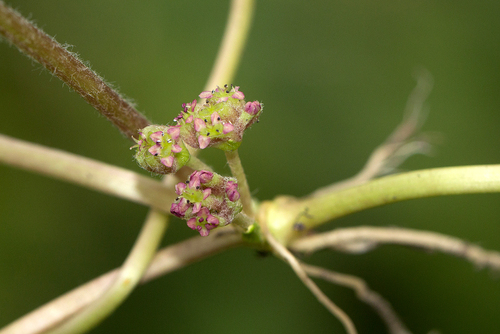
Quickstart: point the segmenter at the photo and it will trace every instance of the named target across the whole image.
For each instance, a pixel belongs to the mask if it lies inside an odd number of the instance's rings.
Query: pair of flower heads
[[[137,144],[132,147],[137,149],[135,159],[141,167],[151,172],[159,174],[166,174],[175,173],[189,162],[191,157],[186,145],[199,149],[213,147],[226,151],[234,151],[240,146],[244,131],[257,121],[262,111],[262,105],[259,101],[245,102],[245,94],[240,91],[238,86],[226,86],[210,91],[205,91],[198,95],[206,103],[198,104],[196,99],[189,103],[182,104],[182,112],[174,119],[175,125],[150,125],[139,131],[139,139],[134,139]],[[179,183],[174,187],[178,196],[171,206],[170,212],[176,216],[186,220],[188,227],[199,232],[203,236],[207,236],[212,229],[230,224],[236,215],[241,212],[242,208],[238,186],[235,178],[222,176],[216,173],[204,169],[191,174],[185,183]]]

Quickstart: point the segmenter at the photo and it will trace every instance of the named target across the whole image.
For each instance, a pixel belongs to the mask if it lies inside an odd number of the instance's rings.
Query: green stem
[[[0,162],[15,167],[52,177],[111,195],[155,208],[165,212],[170,212],[170,204],[176,196],[173,190],[160,182],[128,170],[70,153],[13,138],[0,134]]]
[[[124,134],[130,138],[137,135],[137,131],[151,123],[121,96],[102,80],[99,76],[86,66],[72,53],[67,50],[61,45],[14,10],[0,1],[0,34],[24,53],[42,65],[80,95],[93,107],[106,117]]]
[[[224,34],[223,40],[209,78],[207,82],[204,91],[212,91],[217,85],[229,84],[233,78],[240,61],[243,50],[247,40],[255,7],[255,0],[232,0],[228,20]]]
[[[440,168],[417,171],[380,178],[358,186],[334,192],[325,193],[317,196],[298,199],[287,197],[281,197],[272,202],[265,203],[264,208],[270,231],[283,243],[287,243],[301,234],[295,230],[310,229],[336,218],[367,209],[404,200],[437,196],[480,193],[500,192],[500,165],[485,165],[483,166],[471,166]],[[293,228],[300,224],[300,228]]]
[[[232,222],[232,224],[236,225],[242,228],[243,232],[247,232],[250,227],[255,223],[255,220],[251,218],[245,214],[243,213],[239,213]]]
[[[213,170],[210,166],[206,165],[203,161],[192,155],[191,156],[187,166],[193,169],[198,171],[201,170],[213,171]]]
[[[140,280],[154,256],[168,225],[168,217],[157,211],[151,210],[136,242],[132,250],[121,268],[118,276],[109,289],[97,300],[82,311],[66,321],[62,324],[54,329],[46,332],[48,334],[83,333],[93,328],[113,312],[126,298],[140,281]]]
[[[252,200],[248,184],[243,167],[241,161],[239,157],[238,150],[232,151],[224,151],[230,168],[233,176],[237,179],[238,185],[238,189],[243,206],[243,210],[248,216],[253,217]]]

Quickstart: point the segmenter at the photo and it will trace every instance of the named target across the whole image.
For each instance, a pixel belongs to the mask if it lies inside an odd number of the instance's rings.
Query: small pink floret
[[[213,177],[213,173],[209,171],[203,170],[202,170],[198,172],[199,174],[201,184],[202,183],[206,183],[211,181]]]
[[[200,131],[206,127],[204,120],[200,118],[195,118],[194,121],[194,127],[195,131],[199,132]]]
[[[175,187],[175,191],[177,195],[182,195],[182,194],[186,188],[187,187],[185,183],[183,182],[179,182],[181,183],[177,183]]]
[[[215,125],[219,123],[220,121],[220,116],[217,112],[213,112],[215,113],[212,113],[211,117],[211,121],[213,125]]]
[[[182,151],[182,147],[176,144],[175,143],[172,147],[171,151],[174,153],[178,153]]]
[[[247,102],[244,109],[245,111],[246,112],[252,115],[256,115],[261,109],[261,105],[258,101],[255,101],[251,102]]]
[[[196,222],[196,218],[192,218],[187,221],[187,226],[193,230],[196,230],[197,229]]]
[[[158,131],[153,133],[150,135],[151,140],[152,140],[156,143],[160,143],[162,139],[163,135],[163,133],[162,131]]]
[[[200,226],[198,226],[198,230],[200,234],[200,236],[204,237],[209,235],[209,230],[205,229],[207,228],[203,228]]]
[[[211,140],[210,137],[200,135],[198,138],[198,142],[200,147],[200,149],[205,149],[209,145]]]
[[[225,123],[223,126],[223,134],[226,134],[234,130],[234,126],[230,123]]]
[[[207,199],[210,196],[211,192],[211,188],[205,188],[207,189],[203,190],[203,194],[204,194],[203,200]]]
[[[192,214],[194,214],[198,213],[201,209],[202,207],[200,202],[196,203],[195,203],[193,207]]]
[[[245,98],[245,96],[243,92],[237,91],[230,97],[241,100]]]
[[[172,156],[168,156],[170,157],[160,159],[160,162],[167,167],[171,168],[172,167],[174,162],[174,157]]]
[[[177,140],[179,138],[180,134],[180,125],[178,126],[171,126],[167,131],[167,132],[171,137],[173,140]]]
[[[149,153],[150,153],[155,156],[158,156],[162,148],[160,144],[157,144],[153,146],[148,149]]]
[[[198,96],[203,99],[208,99],[212,97],[213,95],[211,91],[204,91]]]

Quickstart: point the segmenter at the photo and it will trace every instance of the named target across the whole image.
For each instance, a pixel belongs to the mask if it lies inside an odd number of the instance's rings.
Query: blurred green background
[[[273,199],[277,194],[305,195],[318,187],[353,175],[360,169],[375,146],[382,142],[400,121],[407,97],[415,83],[411,74],[421,65],[430,70],[436,82],[428,103],[430,111],[424,131],[437,131],[445,138],[432,157],[415,156],[404,164],[403,170],[459,165],[500,163],[500,1],[432,1],[258,1],[253,29],[235,81],[249,99],[266,103],[261,122],[247,133],[240,152],[252,188],[259,199]],[[155,123],[168,123],[180,110],[180,105],[195,98],[202,89],[218,49],[230,1],[118,1],[8,0],[13,5],[59,41],[70,44],[94,69],[135,101],[140,109]],[[147,208],[78,187],[0,165],[0,327],[53,298],[121,264],[141,227]],[[92,333],[343,333],[342,326],[311,295],[283,262],[271,257],[261,258],[249,249],[236,249],[185,268],[138,288],[123,306]],[[369,285],[389,299],[413,333],[426,333],[434,328],[441,333],[493,333],[500,329],[500,284],[497,274],[478,270],[462,259],[389,246],[361,256],[321,252],[307,261],[365,278]],[[128,148],[132,144],[80,97],[4,41],[0,45],[0,133],[66,150],[139,172]],[[366,211],[331,222],[325,228],[365,225],[397,226],[436,231],[460,237],[490,249],[500,249],[500,194],[489,194],[417,200]],[[320,287],[352,317],[360,333],[386,333],[383,325],[371,309],[356,299],[351,291],[320,282]],[[182,222],[174,219],[164,241],[165,245],[196,235]],[[201,155],[223,173],[229,173],[221,151],[208,150]]]

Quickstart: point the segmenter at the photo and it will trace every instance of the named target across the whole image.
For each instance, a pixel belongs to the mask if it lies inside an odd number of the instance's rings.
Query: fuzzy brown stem
[[[137,130],[151,124],[148,120],[89,68],[82,63],[75,55],[67,50],[61,45],[14,10],[0,1],[0,34],[21,51],[42,65],[80,95],[93,107],[112,122],[123,134],[130,138],[137,135]]]

